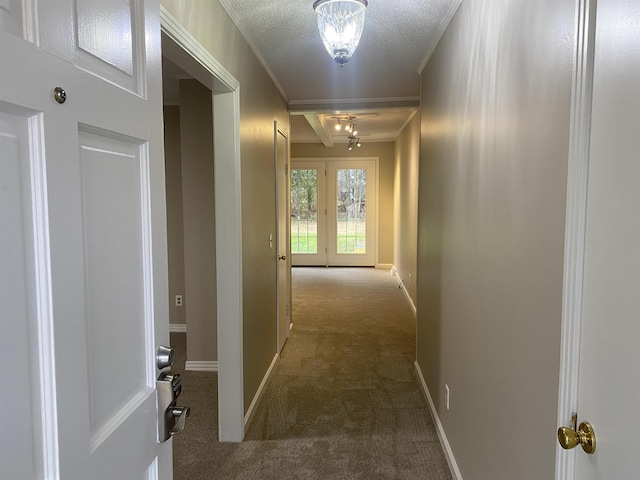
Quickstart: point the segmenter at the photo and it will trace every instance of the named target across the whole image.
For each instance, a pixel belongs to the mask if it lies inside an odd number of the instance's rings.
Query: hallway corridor
[[[345,268],[293,268],[293,330],[259,404],[244,441],[240,444],[221,444],[216,441],[215,373],[183,372],[183,402],[193,408],[184,433],[175,438],[175,480],[218,479],[390,480],[401,479],[445,480],[451,478],[427,405],[413,372],[415,356],[415,320],[395,277],[384,270]],[[184,334],[172,334],[172,342],[179,350],[184,348]]]

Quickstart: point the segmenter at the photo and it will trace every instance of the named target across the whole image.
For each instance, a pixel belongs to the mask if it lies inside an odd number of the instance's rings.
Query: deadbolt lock
[[[572,449],[581,444],[582,449],[588,454],[593,454],[596,449],[596,439],[595,432],[591,424],[587,422],[582,422],[576,430],[577,416],[575,413],[573,416],[573,428],[569,427],[560,427],[558,430],[558,440],[561,446],[565,449]]]

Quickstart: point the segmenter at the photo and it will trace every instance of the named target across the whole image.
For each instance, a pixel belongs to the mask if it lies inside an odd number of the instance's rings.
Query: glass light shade
[[[312,5],[317,14],[317,21],[320,34],[325,47],[336,63],[342,66],[349,61],[359,42],[363,30],[367,0],[318,0]]]

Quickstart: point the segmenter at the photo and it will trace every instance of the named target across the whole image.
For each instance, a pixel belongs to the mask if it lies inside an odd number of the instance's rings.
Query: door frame
[[[563,271],[563,288],[560,368],[558,402],[558,425],[571,426],[571,415],[578,410],[578,383],[582,322],[583,285],[589,158],[594,65],[596,0],[577,0],[575,31],[576,46],[574,62],[571,109],[565,237],[565,253]],[[563,450],[556,441],[556,465],[555,480],[575,480],[576,450]]]
[[[162,51],[164,55],[211,90],[213,95],[214,139],[214,186],[216,245],[216,268],[218,375],[218,394],[219,442],[241,442],[244,436],[243,320],[242,235],[240,134],[240,84],[162,5],[160,11],[161,30],[168,40],[168,47]]]
[[[290,185],[289,181],[290,163],[289,155],[290,147],[289,134],[278,121],[274,121],[274,156],[276,187],[276,275],[276,295],[277,299],[276,306],[276,350],[279,355],[282,350],[281,338],[283,334],[280,314],[284,307],[286,311],[285,336],[289,337],[291,321],[291,301],[292,297],[290,231]],[[285,157],[284,174],[286,179],[283,186],[280,181],[278,140],[279,135],[283,137],[285,142],[284,159]],[[282,246],[284,246],[286,275],[285,286],[281,285],[280,278],[280,271],[281,262],[279,258]],[[287,199],[284,206],[284,218],[280,217],[282,205],[280,203],[281,189],[285,189],[283,198]],[[286,226],[285,238],[280,237],[280,222],[284,222]],[[281,305],[281,291],[283,287],[286,291],[285,305]]]

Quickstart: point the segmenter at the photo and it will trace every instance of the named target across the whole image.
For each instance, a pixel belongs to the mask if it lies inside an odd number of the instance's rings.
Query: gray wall
[[[180,134],[180,106],[164,106],[165,177],[166,183],[167,209],[168,270],[169,274],[169,306],[170,324],[186,324],[185,307],[175,307],[175,294],[185,295],[184,262],[184,239],[183,216],[182,183],[181,143]]]
[[[376,265],[393,265],[393,201],[394,145],[390,142],[364,142],[362,147],[349,152],[345,143],[327,148],[322,144],[291,144],[291,158],[319,158],[342,157],[348,158],[369,157],[379,157],[378,181],[379,185],[378,212],[378,256],[376,260]]]
[[[217,0],[161,0],[162,6],[182,24],[240,83],[240,130],[243,245],[243,313],[244,385],[245,410],[249,406],[276,353],[276,292],[277,258],[275,250],[269,248],[269,234],[276,235],[274,144],[274,120],[289,131],[289,119],[286,102],[232,21]]]
[[[394,226],[393,230],[394,238],[394,265],[407,293],[416,307],[417,305],[417,237],[418,203],[419,159],[420,135],[420,115],[415,115],[395,141],[394,190]]]
[[[185,282],[184,308],[186,313],[187,331],[187,361],[217,361],[217,312],[216,289],[215,225],[213,129],[212,95],[210,90],[195,80],[180,80],[181,157],[182,161]]]
[[[464,0],[422,74],[421,147],[418,243],[418,360],[464,480],[537,480],[553,478],[556,442],[564,231],[575,7],[574,0]],[[444,383],[450,386],[451,409],[444,407]]]

